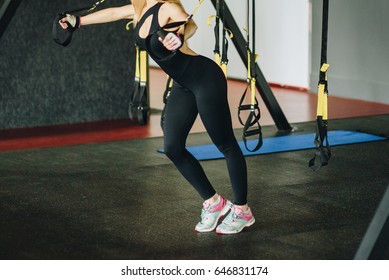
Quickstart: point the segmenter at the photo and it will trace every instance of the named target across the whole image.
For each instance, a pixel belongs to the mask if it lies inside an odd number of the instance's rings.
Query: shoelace
[[[208,205],[208,207],[207,208],[203,208],[202,210],[201,217],[201,223],[204,223],[205,222],[205,218],[208,218],[207,215],[214,213],[210,211],[213,209],[214,205]]]
[[[209,211],[211,210],[211,206],[206,207],[208,208],[203,208],[202,211],[201,215],[202,221],[206,215],[212,212]]]

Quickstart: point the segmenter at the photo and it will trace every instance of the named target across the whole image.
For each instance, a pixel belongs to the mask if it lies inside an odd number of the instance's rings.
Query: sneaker
[[[216,233],[221,234],[235,234],[241,232],[245,227],[249,227],[255,223],[255,219],[250,208],[245,212],[240,208],[235,206],[232,206],[230,213],[216,229]]]
[[[201,221],[196,225],[195,230],[195,231],[200,232],[209,232],[214,230],[215,229],[220,218],[226,214],[230,209],[232,205],[232,203],[226,199],[224,199],[220,194],[217,200],[217,201],[211,204],[206,202],[203,203],[203,207],[201,215]]]

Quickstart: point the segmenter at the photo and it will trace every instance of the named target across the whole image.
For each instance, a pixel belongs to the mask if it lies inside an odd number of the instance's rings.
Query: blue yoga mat
[[[284,152],[317,148],[314,144],[315,133],[311,133],[307,134],[296,134],[283,136],[263,138],[263,145],[257,152],[251,152],[247,151],[242,140],[238,142],[244,155],[248,156],[273,153]],[[365,133],[353,131],[342,130],[328,131],[328,138],[330,146],[334,146],[367,142],[385,140],[387,140],[387,138]],[[208,160],[225,158],[213,143],[207,145],[191,146],[187,147],[188,151],[194,155],[198,160]],[[257,140],[247,140],[248,147],[255,147]],[[163,152],[163,149],[160,149],[159,152]]]

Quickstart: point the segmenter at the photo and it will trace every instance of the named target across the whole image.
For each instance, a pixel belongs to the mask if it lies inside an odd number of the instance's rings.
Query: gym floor
[[[138,259],[142,260],[159,259],[290,259],[300,260],[323,259],[333,260],[353,258],[381,199],[389,184],[389,141],[382,141],[332,147],[333,156],[327,166],[315,173],[307,165],[315,150],[304,150],[247,157],[249,181],[249,202],[256,218],[256,224],[237,235],[225,236],[214,233],[198,234],[193,229],[200,217],[201,199],[165,156],[157,151],[163,145],[159,120],[162,107],[161,96],[150,95],[150,103],[153,108],[149,123],[141,127],[135,121],[121,120],[89,124],[3,131],[0,137],[0,203],[1,217],[0,259],[25,259],[29,260],[68,259]],[[358,131],[389,137],[389,105],[331,97],[329,130],[343,129]],[[315,132],[316,99],[314,94],[294,89],[272,87],[275,95],[289,122],[295,129],[294,134]],[[218,192],[231,199],[231,188],[223,159],[200,162]],[[230,102],[237,139],[241,137],[241,128],[237,121],[236,112],[237,102],[245,86],[245,82],[229,81],[230,97]],[[210,140],[200,122],[196,122],[187,145],[208,144]],[[276,136],[280,134],[266,109],[262,106],[263,137]],[[152,68],[150,92],[165,86],[164,74]],[[389,259],[389,253],[387,249],[383,258]]]

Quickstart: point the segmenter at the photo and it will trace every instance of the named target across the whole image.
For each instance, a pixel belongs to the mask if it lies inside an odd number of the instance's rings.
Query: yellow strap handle
[[[129,31],[131,27],[131,24],[132,26],[134,21],[132,19],[131,21],[127,23],[125,27],[127,31]]]
[[[256,81],[255,77],[252,77],[251,74],[251,54],[249,50],[247,50],[248,63],[247,66],[247,79],[250,83],[251,99],[251,105],[255,105],[256,103],[255,97],[256,91]],[[258,54],[257,54],[256,53],[254,57],[255,61],[254,61],[255,63],[259,56]]]
[[[251,96],[251,105],[255,105],[256,103],[255,97],[256,89],[256,79],[252,77],[250,80],[250,84]]]
[[[323,120],[328,120],[328,96],[325,92],[324,94],[324,85],[319,85],[318,99],[317,112],[317,116],[321,116]]]
[[[221,57],[219,53],[215,53],[215,61],[219,66],[221,62]]]
[[[323,84],[319,84],[318,89],[318,94],[317,111],[317,116],[322,116],[323,118],[324,110],[325,98],[326,94],[324,92],[325,85]]]
[[[231,30],[226,28],[224,28],[227,32],[231,40],[233,38],[234,36]]]
[[[140,50],[140,82],[145,84],[147,81],[147,52],[144,50]]]
[[[319,83],[318,88],[318,95],[317,112],[317,116],[321,116],[323,120],[328,120],[328,96],[326,92],[325,91],[325,84]],[[327,77],[327,72],[330,65],[325,63],[321,66],[320,71],[325,74],[325,79],[327,82],[328,75]]]
[[[171,88],[173,84],[173,79],[171,79],[169,83],[169,88]]]
[[[140,56],[139,51],[140,51],[138,46],[136,46],[136,58],[135,62],[136,60],[135,71],[135,79],[139,80],[140,78],[140,69],[139,71],[140,66],[139,59],[140,61]]]
[[[218,18],[216,15],[212,15],[208,17],[206,23],[207,21],[207,25],[211,26],[211,21],[214,17],[215,19]]]
[[[225,63],[221,63],[220,66],[225,76],[227,77],[227,64]]]
[[[170,89],[173,85],[173,79],[170,79],[168,86]],[[169,79],[169,75],[167,75],[167,79]]]
[[[326,72],[327,74],[327,71],[330,65],[325,63],[321,66],[320,72],[321,71],[322,72]],[[327,81],[327,77],[326,75],[326,79]]]
[[[251,57],[250,52],[251,51],[247,50],[247,60],[248,58],[247,63],[247,80],[249,81],[251,78],[250,66],[251,64]]]
[[[323,104],[323,120],[328,120],[328,95],[326,94],[324,95]]]

